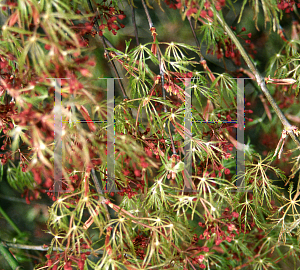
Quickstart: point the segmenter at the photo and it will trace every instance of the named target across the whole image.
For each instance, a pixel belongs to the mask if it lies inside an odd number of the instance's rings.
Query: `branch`
[[[102,203],[105,199],[106,200],[103,195],[103,192],[99,184],[99,181],[97,177],[96,178],[95,170],[93,169],[91,170],[92,174],[92,178],[96,188],[98,194],[101,194],[102,196],[99,195],[99,199]],[[108,222],[111,219],[110,216],[107,205],[104,202],[103,204],[106,211],[106,215]]]
[[[204,59],[203,55],[202,54],[200,49],[201,47],[198,39],[196,35],[195,30],[192,23],[191,16],[187,16],[192,33],[195,40],[196,46],[199,48],[199,52],[201,61],[205,60]]]
[[[145,11],[146,15],[153,38],[153,43],[154,46],[157,46],[158,50],[154,49],[154,53],[152,50],[152,52],[154,55],[157,50],[157,56],[159,63],[159,67],[161,79],[161,84],[162,90],[163,100],[166,100],[166,91],[164,87],[164,74],[163,65],[161,57],[161,52],[160,52],[158,43],[156,39],[156,34],[157,36],[156,30],[154,26],[147,7],[144,0],[142,0],[143,7]],[[169,130],[169,135],[171,141],[172,149],[173,154],[177,154],[170,128],[168,131],[166,127],[166,134]],[[165,104],[163,104],[164,112],[167,113],[167,109]],[[157,43],[158,44],[154,44],[156,41]],[[167,122],[166,125],[167,127]]]
[[[139,46],[138,30],[137,27],[135,17],[135,12],[134,8],[133,3],[129,6],[131,7],[132,18],[132,22],[134,27],[135,36],[136,40],[136,45]]]
[[[52,247],[45,245],[29,245],[19,244],[3,242],[1,244],[0,242],[0,247],[4,245],[5,246],[12,248],[27,250],[45,251],[47,251],[50,249],[53,251],[63,252],[65,251],[61,248],[57,247]],[[94,252],[98,254],[103,254],[103,251],[101,250],[96,251],[89,249],[83,249],[82,252]]]
[[[265,80],[261,75],[257,69],[242,45],[239,41],[236,36],[231,29],[217,11],[215,11],[211,6],[211,10],[216,14],[217,19],[228,35],[234,43],[241,54],[244,60],[254,76],[261,90],[264,94],[273,108],[283,125],[285,130],[288,130],[288,133],[296,144],[299,149],[300,147],[300,142],[294,133],[291,128],[292,126],[288,121],[274,100],[265,84]]]
[[[123,98],[129,100],[128,96],[127,95],[124,87],[120,79],[120,77],[115,65],[113,61],[112,59],[111,61],[109,54],[107,50],[107,46],[105,40],[103,36],[100,36],[100,39],[105,51],[107,55],[108,61],[113,69],[117,78],[118,78],[118,82],[122,92],[123,96]],[[94,10],[90,0],[88,0],[88,5],[90,9],[91,12],[94,13]],[[95,23],[98,29],[99,29],[99,25],[98,20],[95,20]],[[129,107],[129,111],[132,116],[132,114],[131,109]]]
[[[156,30],[153,23],[148,10],[147,5],[146,5],[144,0],[142,0],[142,2],[146,15],[153,38],[153,44],[158,47],[158,44],[154,44],[156,41],[156,34],[157,36]],[[159,67],[161,79],[161,83],[162,89],[163,99],[166,100],[166,92],[164,88],[164,72],[162,66],[162,61],[160,51],[158,48],[157,52],[157,56],[159,63]],[[165,114],[167,111],[167,109],[165,104],[163,104]],[[155,54],[156,50],[155,48],[154,52],[152,51],[153,54]]]

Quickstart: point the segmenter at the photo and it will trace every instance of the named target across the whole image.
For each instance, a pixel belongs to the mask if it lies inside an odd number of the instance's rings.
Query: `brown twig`
[[[108,61],[110,64],[115,74],[123,95],[123,98],[129,100],[129,99],[126,93],[125,89],[123,85],[116,67],[112,59],[111,60],[109,54],[107,50],[107,46],[105,40],[103,36],[100,36],[100,40],[107,56]],[[89,7],[92,13],[94,13],[94,10],[90,0],[87,0],[88,2]],[[95,22],[95,23],[98,29],[99,29],[99,24],[97,19]],[[129,109],[130,114],[132,115],[131,109]]]
[[[28,245],[12,243],[5,242],[5,245],[9,247],[10,248],[20,249],[29,250],[43,251],[47,251],[50,249],[53,251],[63,252],[64,251],[62,248],[56,247],[50,247],[46,245]],[[84,249],[83,252],[90,252],[93,250],[89,249]],[[97,253],[103,254],[103,251],[101,250],[99,251],[94,251]]]
[[[146,15],[153,38],[153,44],[152,51],[154,55],[157,53],[157,57],[159,62],[159,66],[161,83],[162,90],[163,100],[166,100],[166,91],[164,85],[164,78],[163,63],[161,57],[161,52],[160,52],[158,44],[154,44],[157,42],[156,37],[157,34],[147,7],[144,0],[142,0],[142,2]],[[172,150],[173,154],[177,154],[176,150],[172,136],[170,129],[166,132],[167,134],[169,130],[169,135],[171,142]],[[164,112],[167,113],[167,109],[165,104],[163,104]]]
[[[132,17],[132,21],[134,28],[135,35],[136,41],[136,45],[139,46],[138,30],[137,27],[135,17],[135,12],[134,7],[132,2],[130,6],[131,8]]]

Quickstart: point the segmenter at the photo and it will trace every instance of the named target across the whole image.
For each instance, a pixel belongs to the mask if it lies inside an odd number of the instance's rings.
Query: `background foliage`
[[[1,1],[2,21],[0,44],[0,105],[1,151],[0,237],[1,269],[18,269],[19,265],[27,269],[295,269],[299,266],[299,201],[300,190],[299,167],[300,161],[298,136],[300,119],[299,104],[299,2],[282,0],[240,1],[221,0],[93,1],[22,0],[16,1]],[[107,140],[107,88],[105,80],[98,79],[109,77],[117,78],[115,85],[115,182],[118,192],[107,190],[106,178]],[[54,195],[54,107],[55,85],[50,78],[61,78],[63,118],[62,129],[63,170],[62,193]],[[237,85],[235,78],[245,78],[245,144],[241,146],[236,140],[237,120]],[[192,87],[192,133],[188,135],[185,129],[187,116],[185,106],[187,80]],[[245,151],[245,172],[236,172],[236,148]],[[185,155],[192,161],[191,178],[184,168]],[[243,176],[243,191],[236,187],[237,176]]]

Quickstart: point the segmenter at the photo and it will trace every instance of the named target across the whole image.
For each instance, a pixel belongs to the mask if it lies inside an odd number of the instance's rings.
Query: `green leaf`
[[[26,30],[23,28],[14,27],[10,27],[6,26],[5,29],[5,31],[8,31],[18,33],[27,35],[32,36],[34,33],[30,31]]]
[[[7,175],[7,180],[10,186],[16,190],[22,192],[23,192],[25,188],[33,189],[34,188],[34,184],[35,182],[33,178],[33,174],[30,172],[22,172],[22,170],[19,163],[19,165],[16,167],[12,167],[9,165],[8,164]]]
[[[2,164],[1,162],[1,164],[0,167],[1,165],[0,170],[0,183],[3,179],[4,173],[4,166]]]

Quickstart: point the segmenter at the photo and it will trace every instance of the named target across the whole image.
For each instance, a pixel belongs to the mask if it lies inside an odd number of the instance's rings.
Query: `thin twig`
[[[163,70],[163,65],[161,57],[161,52],[160,52],[158,44],[157,45],[157,55],[159,63],[159,67],[161,79],[161,84],[162,90],[163,100],[166,100],[166,91],[164,87],[164,76],[165,74]],[[146,15],[149,24],[150,30],[154,27],[154,26],[146,4],[144,0],[142,0],[142,2]],[[170,129],[169,130],[169,135],[171,142],[173,154],[177,154],[176,150]],[[163,104],[164,112],[167,113],[167,109],[165,104]],[[166,132],[168,133],[167,129]],[[167,127],[167,122],[166,125]]]
[[[162,62],[159,48],[157,51],[157,55],[159,63],[160,74],[161,78],[161,82],[163,97],[164,100],[166,100],[166,92],[164,88],[164,74],[162,66]],[[142,2],[146,15],[147,19],[149,24],[150,30],[154,27],[154,25],[151,18],[149,11],[146,4],[144,0],[142,0]],[[167,112],[166,106],[167,105],[163,104],[164,108],[164,112]]]
[[[92,174],[92,178],[98,194],[99,194],[99,200],[102,202],[104,202],[104,200],[106,200],[103,195],[103,191],[100,186],[98,179],[95,173],[95,171],[93,168],[91,171]],[[106,211],[106,216],[107,220],[111,220],[108,208],[106,204],[104,203],[103,204]]]
[[[142,3],[146,14],[150,29],[154,26],[148,10],[147,5],[146,5],[144,0],[142,0]]]
[[[160,65],[160,69],[161,83],[163,98],[163,100],[166,100],[166,91],[164,87],[164,72],[162,70],[161,59],[159,51],[158,52],[158,58]],[[165,104],[163,104],[164,111],[166,114],[167,110],[167,109]]]
[[[192,21],[190,16],[187,17],[190,25],[190,27],[192,31],[192,33],[194,37],[196,44],[196,45],[199,49],[199,52],[201,61],[205,60],[200,50],[201,46],[200,48],[200,43],[196,35],[195,30],[193,26]]]
[[[53,251],[64,252],[65,250],[61,248],[57,247],[53,247],[44,245],[40,246],[41,245],[28,245],[12,243],[4,242],[5,245],[10,248],[13,248],[27,250],[45,251],[47,251],[50,249]],[[94,252],[99,254],[103,254],[103,252],[102,250],[94,251],[90,249],[83,249],[82,252]]]
[[[177,154],[174,143],[172,135],[170,128],[170,122],[171,121],[167,120],[169,122],[168,125],[168,129],[171,142],[173,154],[177,155],[175,154]]]
[[[116,50],[116,49],[112,44],[106,37],[102,36],[108,48],[112,48]],[[114,51],[115,54],[118,55],[122,55],[119,53]]]
[[[300,123],[300,117],[298,116],[289,114],[285,114],[285,115],[287,118],[288,119],[296,123]]]
[[[110,57],[109,52],[107,50],[107,46],[103,37],[104,36],[100,36],[100,39],[103,46],[105,50],[107,59],[111,66],[115,74],[123,95],[123,98],[127,100],[129,100],[129,99],[126,93],[125,89],[121,80],[118,72],[114,62]]]
[[[134,8],[133,3],[130,5],[131,9],[132,17],[132,21],[134,28],[135,35],[136,41],[137,46],[139,46],[138,30],[137,27],[135,17],[135,12]]]
[[[206,71],[208,76],[213,83],[216,79],[212,72],[208,66],[206,61],[201,52],[201,48],[200,43],[196,35],[195,30],[193,25],[192,20],[190,16],[187,17],[196,43],[197,49],[198,47],[198,53],[200,57],[200,63],[205,71]],[[220,86],[218,81],[215,85],[217,88],[218,92],[220,95],[221,97],[220,91],[218,87]],[[222,97],[223,100],[226,106],[229,107],[224,97]],[[225,70],[226,68],[225,62],[224,61]]]
[[[118,79],[118,82],[122,92],[123,96],[123,98],[129,100],[129,99],[126,93],[125,89],[123,85],[116,67],[112,59],[111,59],[107,50],[107,46],[105,40],[103,36],[100,36],[100,40],[105,51],[108,61],[113,69],[113,70],[115,74]],[[94,10],[90,0],[87,0],[88,2],[89,7],[92,13],[94,13]],[[95,23],[98,29],[99,29],[99,25],[98,20],[95,20]],[[131,109],[129,109],[129,110],[132,116],[132,114]]]

